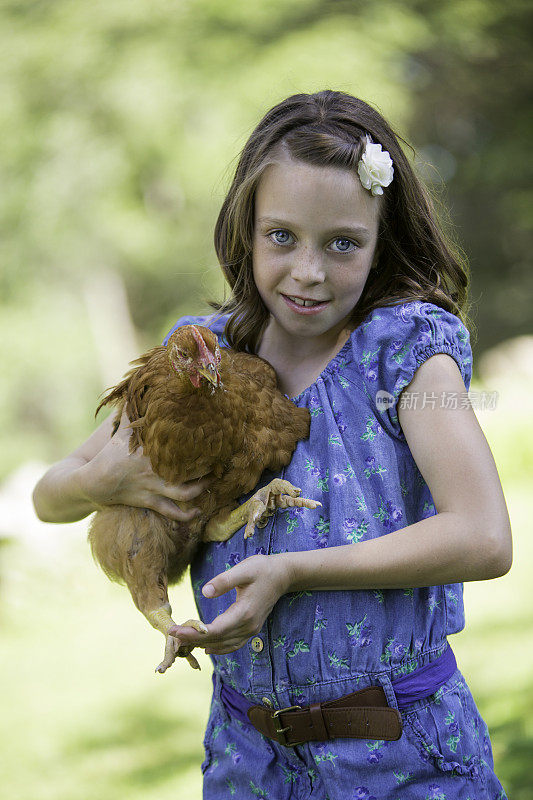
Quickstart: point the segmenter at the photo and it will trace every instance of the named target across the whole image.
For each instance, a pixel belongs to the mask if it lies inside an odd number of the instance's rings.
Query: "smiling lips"
[[[298,313],[305,314],[311,314],[318,313],[328,305],[329,301],[325,300],[314,300],[281,294],[286,303],[290,308]]]
[[[324,302],[319,300],[305,299],[295,296],[287,296],[291,300],[295,302],[299,305],[305,306],[309,306]]]

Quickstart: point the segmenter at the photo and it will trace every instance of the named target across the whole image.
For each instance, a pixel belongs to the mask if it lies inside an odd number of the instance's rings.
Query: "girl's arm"
[[[399,420],[414,459],[429,487],[437,510],[436,515],[375,539],[357,543],[308,551],[252,556],[213,578],[201,588],[205,597],[217,597],[236,587],[236,601],[208,625],[208,634],[200,634],[191,628],[178,628],[180,642],[206,648],[206,653],[227,654],[245,645],[250,637],[258,633],[279,597],[288,592],[307,590],[342,590],[412,588],[499,577],[510,569],[512,557],[510,522],[498,474],[489,446],[471,408],[451,409],[423,407],[399,409]],[[467,393],[455,360],[445,354],[436,354],[419,367],[407,389],[439,395],[442,391]]]
[[[512,561],[512,546],[510,520],[496,466],[488,444],[471,407],[453,409],[428,406],[413,408],[398,408],[399,421],[414,459],[431,492],[438,514],[378,538],[351,545],[296,553],[280,554],[290,574],[287,591],[323,589],[409,588],[494,578],[509,572]],[[406,391],[439,395],[443,392],[467,393],[456,362],[447,354],[438,354],[431,357],[419,367]]]
[[[174,486],[167,484],[154,473],[149,460],[140,448],[133,453],[129,454],[129,439],[132,432],[127,428],[128,420],[124,414],[116,434],[112,436],[114,414],[111,414],[82,445],[49,469],[37,484],[32,495],[37,516],[44,522],[63,523],[76,521],[108,505],[121,504],[150,508],[174,520],[183,521],[193,518],[198,511],[193,508],[183,512],[176,503],[194,499],[209,485],[208,481],[196,481]]]

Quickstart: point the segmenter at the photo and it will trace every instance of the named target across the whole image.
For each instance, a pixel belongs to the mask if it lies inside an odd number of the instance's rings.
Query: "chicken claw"
[[[191,652],[194,646],[182,644],[176,635],[172,635],[170,631],[177,626],[173,625],[167,630],[164,657],[163,661],[157,666],[155,671],[162,674],[173,664],[177,657],[184,657],[193,669],[201,669],[200,664]],[[202,633],[207,633],[208,629],[201,621],[189,619],[181,627],[189,626]]]
[[[300,497],[301,489],[282,479],[276,478],[267,485],[259,490],[247,501],[248,519],[244,534],[245,539],[253,535],[255,527],[264,527],[267,523],[269,518],[278,508],[297,507],[303,507],[313,509],[322,505],[317,501]]]
[[[162,662],[157,666],[155,671],[162,674],[172,665],[178,656],[182,656],[185,657],[193,669],[200,669],[200,666],[196,658],[190,653],[179,652],[180,650],[184,650],[184,646],[181,646],[179,640],[170,635],[167,635],[166,640],[164,658]]]
[[[304,507],[312,509],[322,505],[321,502],[299,497],[301,490],[285,480],[276,478],[256,492],[245,503],[232,509],[224,509],[209,520],[203,535],[203,541],[226,541],[246,523],[244,538],[248,538],[253,535],[255,526],[264,527],[269,517],[274,513],[277,508],[285,508],[293,506]]]

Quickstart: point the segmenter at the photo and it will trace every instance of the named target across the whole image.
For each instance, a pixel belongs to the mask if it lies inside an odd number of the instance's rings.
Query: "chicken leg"
[[[156,547],[152,549],[150,559],[138,560],[147,540],[136,532],[129,551],[128,567],[123,576],[136,606],[154,628],[165,636],[165,645],[164,658],[156,668],[156,672],[163,673],[172,665],[177,657],[185,657],[193,669],[200,669],[199,661],[191,654],[192,647],[180,643],[179,639],[169,634],[169,630],[177,625],[171,615],[172,610],[168,598],[168,585],[164,555]],[[200,620],[189,620],[183,625],[192,627],[203,634],[208,632],[206,626]],[[152,545],[155,538],[155,526],[167,524],[162,520],[152,517]]]
[[[192,647],[188,647],[180,644],[179,638],[173,636],[168,633],[171,628],[176,627],[176,624],[171,616],[171,608],[169,603],[167,603],[156,610],[143,612],[146,617],[153,627],[159,630],[165,635],[166,639],[164,658],[162,662],[156,667],[156,672],[163,673],[172,665],[178,656],[185,657],[193,669],[200,669],[200,666],[196,658],[191,654]],[[189,626],[202,633],[207,633],[208,631],[204,623],[198,620],[191,619],[183,623],[181,627]]]
[[[260,489],[242,505],[229,511],[224,509],[209,521],[203,535],[203,541],[226,541],[240,528],[246,523],[244,538],[248,538],[253,535],[255,527],[264,527],[267,523],[269,518],[278,508],[297,507],[303,507],[313,509],[322,505],[317,501],[299,497],[301,490],[285,480],[277,478]]]

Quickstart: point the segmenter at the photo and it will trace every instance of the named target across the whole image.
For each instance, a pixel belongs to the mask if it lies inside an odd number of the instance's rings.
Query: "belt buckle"
[[[272,715],[274,722],[276,733],[276,738],[279,743],[285,746],[289,746],[293,747],[304,742],[296,742],[289,744],[286,738],[286,732],[291,730],[291,726],[281,727],[281,722],[279,715],[286,712],[294,710],[301,710],[302,707],[298,705],[287,707],[275,711]]]

